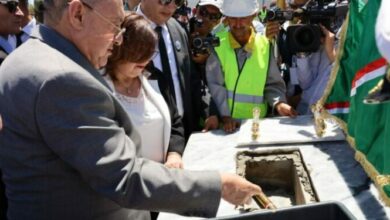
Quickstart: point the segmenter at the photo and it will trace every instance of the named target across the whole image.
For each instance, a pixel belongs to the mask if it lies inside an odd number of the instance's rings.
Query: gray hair
[[[43,4],[44,10],[44,22],[49,25],[54,25],[58,23],[61,19],[63,15],[64,11],[67,7],[69,3],[73,1],[71,0],[44,0]],[[96,4],[96,3],[101,0],[83,0],[83,1],[92,5]]]

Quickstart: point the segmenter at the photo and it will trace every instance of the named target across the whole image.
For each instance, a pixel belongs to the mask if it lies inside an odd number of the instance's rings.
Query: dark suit
[[[8,54],[5,50],[5,49],[0,46],[0,66],[4,60],[8,55]]]
[[[2,180],[2,173],[0,169],[0,220],[4,220],[6,219],[7,201],[7,200],[5,196],[5,188],[4,184]],[[8,55],[8,54],[5,50],[5,49],[0,46],[0,67],[4,60]]]
[[[190,56],[189,44],[186,32],[174,18],[171,18],[166,22],[172,43],[177,68],[179,77],[182,96],[184,113],[183,118],[183,123],[185,132],[185,136],[187,140],[193,131],[198,131],[201,129],[199,123],[201,118],[206,118],[208,115],[208,104],[202,101],[201,86],[200,75],[196,70]],[[159,86],[164,98],[168,104],[168,106],[172,106],[175,101],[173,94],[171,94],[167,77],[171,77],[167,74],[164,74],[157,77],[159,81]],[[180,48],[176,47],[176,41],[180,44]],[[162,73],[158,69],[157,72]]]
[[[219,176],[216,172],[195,172],[166,168],[161,164],[138,157],[140,144],[138,135],[134,130],[126,112],[112,93],[101,75],[79,51],[73,44],[53,30],[40,25],[33,38],[9,55],[0,68],[0,113],[3,119],[4,126],[0,134],[0,168],[3,172],[3,179],[7,189],[6,193],[9,202],[8,215],[11,219],[119,219],[149,219],[149,212],[143,210],[163,211],[207,217],[215,216],[220,200],[221,186]]]

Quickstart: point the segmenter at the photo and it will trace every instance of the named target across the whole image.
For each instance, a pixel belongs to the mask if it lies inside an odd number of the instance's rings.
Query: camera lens
[[[201,38],[197,37],[193,39],[192,43],[194,47],[195,48],[199,49],[202,48],[203,44],[203,40]]]
[[[309,27],[311,26],[303,26],[297,30],[295,35],[295,39],[296,39],[298,44],[303,46],[307,46],[312,44],[315,37],[316,37],[315,33],[314,33],[312,28]]]
[[[304,52],[313,52],[317,51],[321,43],[320,40],[321,29],[318,25],[308,24],[304,25],[300,24],[301,25],[293,25],[288,27],[287,30],[287,38],[288,46],[291,52],[291,53]]]
[[[266,16],[266,20],[271,21],[273,21],[275,19],[276,13],[272,10],[268,10]]]

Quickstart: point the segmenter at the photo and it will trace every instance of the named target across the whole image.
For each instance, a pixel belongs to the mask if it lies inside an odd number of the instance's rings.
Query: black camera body
[[[327,1],[321,0],[311,0],[309,3],[302,7],[294,10],[268,10],[265,19],[267,21],[279,21],[283,22],[288,20],[292,20],[297,17],[301,20],[302,24],[292,25],[287,28],[287,33],[286,40],[288,44],[288,47],[291,53],[304,52],[315,52],[319,49],[321,42],[321,37],[323,34],[319,25],[321,24],[330,31],[334,32],[336,31],[332,26],[333,20],[337,17],[345,17],[348,11],[348,1],[346,0]]]
[[[215,36],[209,36],[205,37],[195,36],[192,40],[192,52],[194,55],[199,54],[208,54],[209,52],[209,48],[214,47],[216,47],[220,45],[220,41],[219,37]]]
[[[321,40],[322,32],[320,26],[317,24],[299,24],[297,25],[290,25],[287,29],[287,38],[286,38],[289,50],[292,54],[300,52],[314,52],[318,50],[321,44]]]
[[[283,22],[287,20],[293,20],[293,18],[297,15],[293,14],[296,13],[292,10],[281,10],[277,8],[272,8],[268,10],[267,9],[265,18],[263,19],[263,23],[267,22],[268,21],[281,21]]]

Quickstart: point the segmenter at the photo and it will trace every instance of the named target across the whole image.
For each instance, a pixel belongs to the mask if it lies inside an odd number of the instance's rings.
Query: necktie
[[[173,82],[172,75],[169,63],[169,60],[166,47],[165,44],[164,39],[162,35],[162,28],[161,26],[157,26],[155,29],[156,33],[158,34],[159,42],[158,41],[160,55],[162,67],[162,71],[165,76],[166,79],[168,80],[169,86],[170,91],[174,99],[175,100],[176,100],[174,84]]]
[[[21,38],[24,33],[25,32],[21,31],[17,34],[16,35],[16,47],[18,47],[23,43]]]

